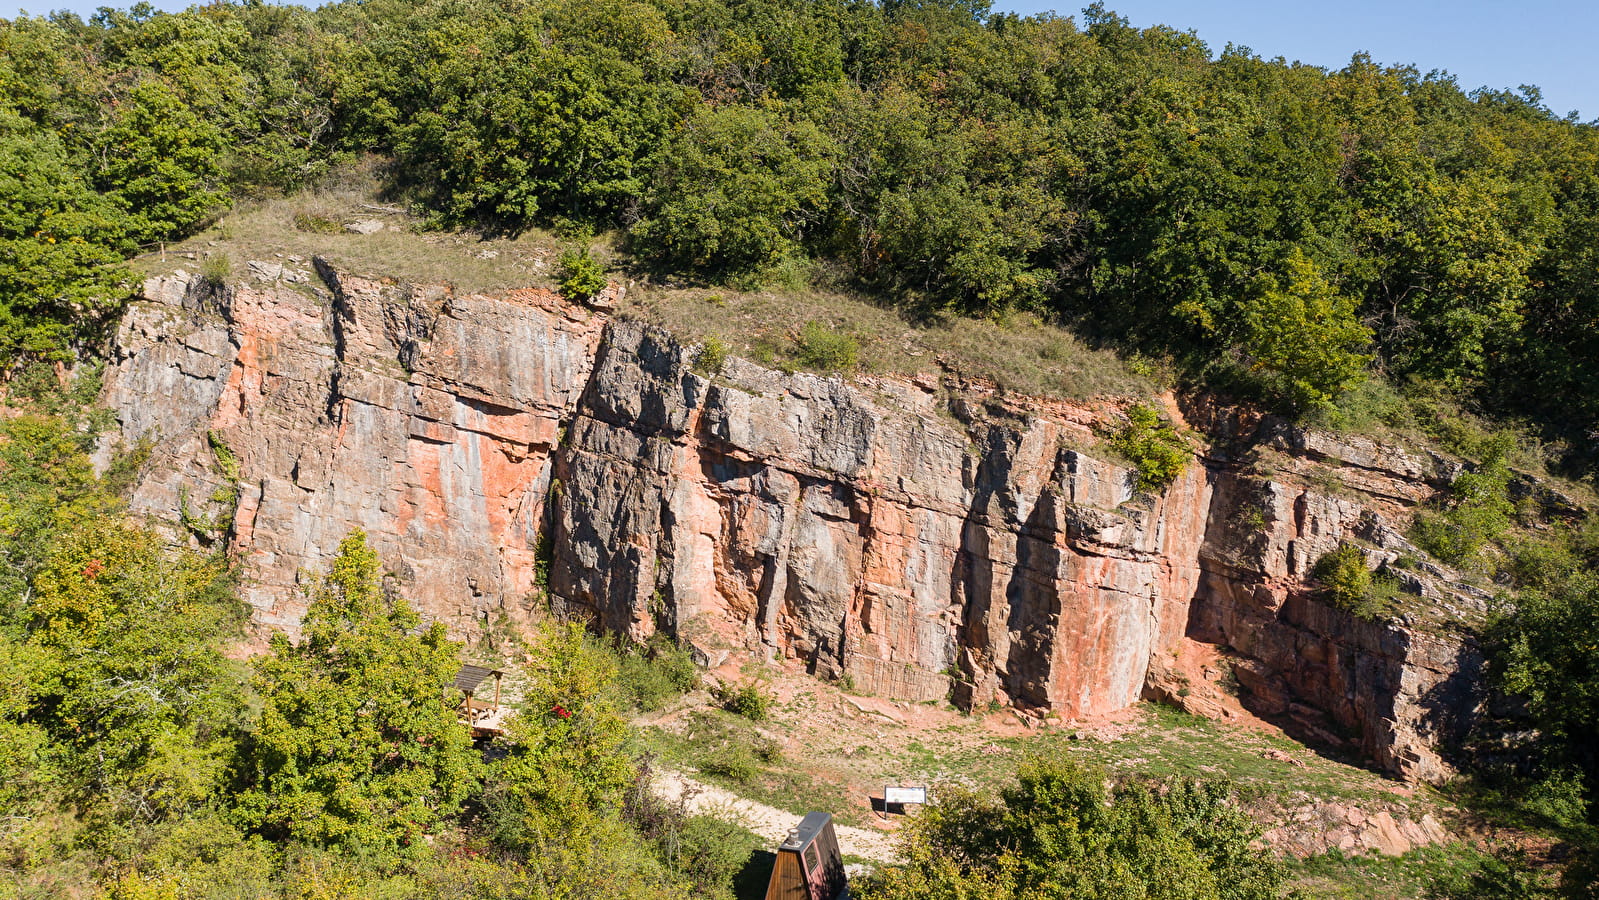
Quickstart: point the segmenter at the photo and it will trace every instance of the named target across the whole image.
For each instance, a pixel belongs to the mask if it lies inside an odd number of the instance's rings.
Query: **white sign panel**
[[[900,787],[886,786],[884,800],[885,804],[927,804],[927,787]]]

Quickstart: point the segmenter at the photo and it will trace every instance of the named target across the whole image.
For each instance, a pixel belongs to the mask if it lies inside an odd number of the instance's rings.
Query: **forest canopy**
[[[1176,359],[1182,371],[1291,413],[1320,409],[1369,375],[1423,381],[1583,436],[1599,411],[1599,129],[1549,112],[1535,90],[1466,92],[1447,74],[1381,64],[1361,54],[1335,72],[1222,47],[1161,25],[1141,30],[1098,3],[1077,16],[1001,14],[970,0],[369,0],[306,7],[222,2],[171,14],[134,8],[0,21],[0,348],[7,360],[62,354],[90,339],[118,306],[119,258],[191,234],[234,199],[295,192],[360,154],[385,159],[388,188],[439,227],[513,233],[535,226],[619,234],[636,269],[711,282],[758,283],[806,272],[921,314],[998,315],[1031,309],[1114,347]]]

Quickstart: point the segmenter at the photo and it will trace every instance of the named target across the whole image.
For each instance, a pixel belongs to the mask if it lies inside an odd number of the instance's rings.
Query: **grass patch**
[[[1450,890],[1467,883],[1486,867],[1494,866],[1494,858],[1461,842],[1418,848],[1400,856],[1346,855],[1336,851],[1302,860],[1285,860],[1291,883],[1308,900],[1407,900],[1438,895],[1435,891]]]
[[[250,260],[282,261],[293,255],[306,261],[297,266],[308,269],[311,256],[324,256],[341,269],[405,282],[450,284],[461,293],[486,293],[524,287],[555,287],[560,251],[570,244],[547,232],[533,229],[514,238],[488,238],[467,232],[427,232],[418,218],[379,199],[376,163],[370,161],[338,172],[316,188],[285,198],[243,201],[211,227],[188,240],[138,258],[134,264],[144,275],[167,274],[181,267],[192,272],[208,256],[227,255],[240,269]],[[375,219],[385,223],[385,229],[366,236],[345,231],[345,223]],[[590,248],[599,264],[606,266],[615,255],[606,241],[598,240]]]
[[[845,788],[807,774],[784,757],[777,743],[748,720],[722,710],[705,710],[692,713],[678,730],[651,726],[640,731],[648,751],[670,766],[693,770],[700,780],[732,790],[743,797],[800,815],[817,809],[830,811],[840,824],[859,825],[866,823],[864,813],[849,797]]]
[[[1230,780],[1247,796],[1292,803],[1307,800],[1393,800],[1390,781],[1377,773],[1322,756],[1277,733],[1248,730],[1190,714],[1162,704],[1140,703],[1141,721],[1117,739],[1101,739],[1095,732],[1067,729],[985,742],[1006,752],[996,753],[975,742],[953,740],[954,731],[947,731],[893,750],[865,749],[866,759],[885,774],[923,782],[991,783],[1011,777],[1017,761],[1030,752],[1058,752],[1118,774]]]
[[[1126,362],[1111,351],[1092,349],[1069,331],[1029,313],[1016,313],[1002,319],[976,319],[952,316],[922,320],[848,292],[805,287],[780,292],[647,286],[631,290],[620,308],[623,315],[666,328],[688,342],[704,342],[715,336],[730,354],[781,370],[813,369],[833,371],[849,367],[807,357],[805,331],[809,323],[851,339],[856,347],[854,369],[868,373],[905,375],[955,373],[965,377],[987,379],[1012,392],[1082,400],[1100,396],[1152,396],[1163,388],[1157,368],[1141,360]]]

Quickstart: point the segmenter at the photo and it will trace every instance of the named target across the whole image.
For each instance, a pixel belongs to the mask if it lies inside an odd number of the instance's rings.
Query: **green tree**
[[[499,842],[528,852],[561,844],[617,815],[625,793],[639,772],[627,749],[628,727],[618,705],[614,683],[617,673],[617,660],[577,624],[545,625],[530,648],[524,699],[508,727],[510,751],[494,770],[487,795]]]
[[[224,139],[217,125],[198,115],[169,88],[159,81],[147,80],[136,85],[120,103],[115,119],[97,138],[96,156],[102,161],[98,179],[103,191],[120,199],[129,211],[129,235],[141,244],[183,236],[220,205],[225,196],[216,189],[222,173],[221,160]]]
[[[224,652],[242,632],[243,613],[224,560],[190,551],[167,551],[157,533],[125,524],[118,515],[108,515],[59,531],[48,560],[33,578],[30,612],[31,644],[46,655],[38,676],[36,704],[80,805],[107,824],[154,822],[184,815],[211,801],[224,783],[245,710],[242,671]]]
[[[550,895],[629,898],[679,896],[680,889],[645,840],[621,815],[626,795],[635,788],[641,772],[629,748],[631,731],[620,709],[616,658],[576,623],[544,625],[528,648],[523,700],[508,725],[508,753],[493,766],[483,796],[489,827],[496,843],[527,858],[530,878]]]
[[[393,146],[401,165],[446,224],[478,224],[515,232],[539,219],[565,218],[590,223],[612,222],[629,200],[644,194],[645,156],[659,145],[675,90],[660,79],[661,52],[670,32],[655,8],[629,0],[586,3],[568,0],[518,10],[517,16],[478,4],[479,15],[461,15],[455,3],[426,4],[383,26],[358,50],[347,90],[353,97],[371,97],[371,110],[360,114],[378,139]]]
[[[1527,592],[1518,598],[1512,612],[1495,622],[1494,632],[1502,651],[1495,660],[1507,690],[1526,699],[1528,709],[1539,730],[1545,771],[1576,771],[1586,789],[1591,819],[1599,820],[1599,750],[1592,738],[1599,730],[1599,622],[1599,582],[1586,575],[1548,591]]]
[[[86,159],[72,153],[57,135],[40,127],[0,105],[0,367],[25,354],[64,358],[71,342],[85,331],[93,329],[120,308],[123,291],[118,286],[128,275],[119,264],[128,248],[131,223],[117,202],[97,194],[87,182]]]
[[[1371,357],[1363,352],[1371,342],[1371,332],[1356,319],[1357,301],[1340,293],[1296,247],[1286,262],[1285,280],[1269,277],[1263,279],[1260,290],[1244,305],[1243,352],[1257,370],[1264,370],[1281,383],[1278,389],[1293,407],[1302,410],[1325,405],[1360,378]]]
[[[1224,787],[1186,781],[1157,786],[1126,782],[1108,789],[1105,773],[1060,759],[1035,758],[1021,765],[1016,783],[994,795],[957,787],[942,788],[938,799],[913,822],[901,846],[905,863],[886,867],[851,890],[867,900],[926,898],[985,900],[1031,897],[1070,897],[1076,900],[1122,900],[1126,898],[1209,900],[1276,900],[1285,881],[1275,862],[1251,848],[1260,831],[1246,815],[1230,803]]]
[[[644,218],[632,229],[632,236],[648,255],[676,267],[720,274],[756,273],[799,251],[806,227],[818,221],[827,202],[826,190],[831,171],[832,144],[816,126],[803,118],[792,122],[775,109],[726,106],[697,108],[672,136],[660,155]]]
[[[458,644],[446,640],[442,624],[425,625],[404,600],[386,594],[380,582],[377,556],[359,530],[344,539],[328,570],[308,592],[309,605],[302,622],[303,637],[297,643],[281,632],[272,637],[270,652],[256,661],[256,687],[264,700],[261,721],[244,754],[242,774],[247,784],[237,800],[242,820],[266,834],[330,845],[355,845],[381,849],[412,844],[444,818],[453,814],[479,782],[481,763],[444,692],[459,668]]]

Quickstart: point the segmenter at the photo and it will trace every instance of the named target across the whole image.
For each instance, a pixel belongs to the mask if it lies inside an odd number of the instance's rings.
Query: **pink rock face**
[[[568,602],[593,610],[607,628],[643,637],[659,626],[692,640],[799,658],[820,676],[848,676],[863,690],[916,701],[956,696],[961,703],[1016,702],[1079,717],[1122,709],[1140,696],[1150,656],[1181,636],[1199,575],[1198,552],[1209,497],[1204,471],[1196,466],[1163,497],[1133,497],[1131,472],[1066,447],[1093,437],[1078,420],[1006,412],[965,423],[883,402],[836,377],[784,376],[735,360],[713,382],[692,371],[692,350],[636,325],[614,324],[557,470],[563,489],[554,509],[555,592]]]
[[[155,456],[134,494],[133,506],[183,533],[186,519],[232,520],[205,539],[226,539],[246,565],[243,592],[261,632],[296,629],[305,604],[299,586],[309,572],[319,571],[350,529],[364,528],[393,574],[396,586],[424,612],[461,634],[476,633],[500,614],[519,615],[533,587],[534,553],[557,435],[587,380],[604,323],[545,292],[520,292],[498,298],[456,297],[441,289],[414,289],[326,272],[329,290],[282,283],[239,284],[217,293],[183,277],[155,280],[123,320],[106,398],[119,411],[125,443],[155,438]],[[225,481],[217,446],[238,460],[238,507],[194,513]]]
[[[734,358],[713,379],[693,370],[694,351],[659,331],[567,304],[546,290],[468,297],[338,273],[318,262],[318,278],[280,265],[250,267],[258,280],[217,291],[186,275],[153,280],[122,322],[105,392],[126,444],[154,443],[132,503],[183,539],[227,543],[243,562],[257,634],[298,628],[306,577],[321,569],[349,529],[364,528],[410,602],[466,639],[547,601],[639,639],[663,628],[711,655],[730,649],[800,659],[820,677],[850,677],[860,690],[901,699],[1013,704],[1073,717],[1110,713],[1140,699],[1152,665],[1186,636],[1230,646],[1257,663],[1248,674],[1263,703],[1306,706],[1340,728],[1359,730],[1362,749],[1396,771],[1430,777],[1446,771],[1432,744],[1449,736],[1429,706],[1442,684],[1460,682],[1462,644],[1396,623],[1362,623],[1318,603],[1302,589],[1315,560],[1345,539],[1360,538],[1379,562],[1413,551],[1384,519],[1431,492],[1437,461],[1251,419],[1253,448],[1278,462],[1271,477],[1221,458],[1197,462],[1158,497],[1133,493],[1134,475],[1096,449],[1095,427],[1116,417],[1115,404],[1012,399],[955,378],[861,379],[780,374]],[[1417,577],[1416,590],[1445,604],[1471,604],[1443,572]],[[1302,486],[1333,466],[1347,497]],[[535,587],[547,575],[548,601]]]

